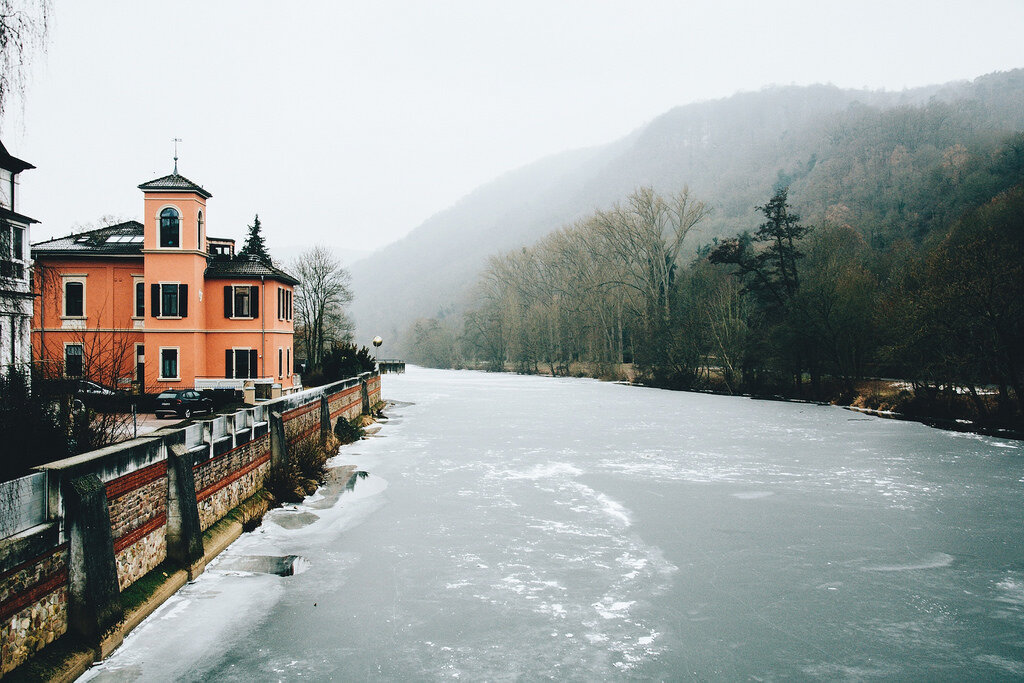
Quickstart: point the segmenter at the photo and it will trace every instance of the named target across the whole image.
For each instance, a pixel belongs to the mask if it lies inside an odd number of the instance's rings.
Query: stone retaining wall
[[[165,529],[167,514],[167,462],[163,460],[105,483],[117,569],[119,589],[123,590],[161,563],[166,557]]]
[[[232,415],[205,420],[186,428],[160,430],[144,437],[36,468],[47,473],[48,523],[0,541],[0,676],[18,666],[33,654],[69,630],[96,645],[121,616],[120,593],[170,557],[190,572],[202,572],[202,532],[261,489],[274,458],[287,458],[288,449],[326,436],[332,425],[322,423],[321,415],[329,415],[331,424],[340,416],[356,417],[366,405],[380,401],[380,376],[366,372],[359,377],[291,394]]]
[[[13,669],[34,653],[65,633],[68,627],[67,601],[68,597],[68,544],[62,544],[3,573],[0,577],[0,651],[2,655],[1,675]]]
[[[254,494],[262,487],[270,463],[271,436],[266,434],[221,455],[194,465],[195,486],[201,529],[205,530],[220,519],[241,502]]]
[[[361,385],[356,385],[333,394],[329,398],[329,408],[331,421],[333,425],[339,417],[345,417],[345,419],[351,419],[360,413],[362,405],[361,392]]]

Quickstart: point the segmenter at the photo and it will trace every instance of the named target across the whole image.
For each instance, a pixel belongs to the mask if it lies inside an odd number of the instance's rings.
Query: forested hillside
[[[353,265],[354,317],[361,338],[381,333],[390,344],[419,317],[447,317],[466,308],[466,293],[491,254],[531,244],[549,232],[622,199],[642,185],[670,195],[686,186],[712,209],[710,216],[688,238],[687,248],[757,227],[756,206],[762,204],[779,183],[790,186],[789,200],[809,224],[828,221],[852,226],[877,247],[904,237],[919,241],[995,193],[1001,171],[990,163],[1010,133],[1024,130],[1024,69],[961,82],[894,93],[837,89],[831,86],[778,87],[673,109],[625,138],[600,148],[563,153],[510,173],[473,192],[456,205],[434,216],[403,239]],[[408,349],[391,347],[395,354]]]
[[[856,103],[789,136],[805,157],[776,170],[761,202],[708,201],[697,184],[666,192],[651,184],[631,191],[607,208],[595,210],[527,246],[492,255],[460,308],[445,315],[419,319],[408,328],[409,359],[423,364],[616,377],[627,371],[633,380],[662,387],[809,398],[896,409],[903,414],[949,419],[967,418],[993,428],[1024,428],[1024,133],[1008,123],[1020,114],[1013,99],[984,79],[973,84],[987,99],[944,99],[947,91],[937,92],[927,104],[882,108]],[[705,157],[704,169],[721,168],[716,181],[741,196],[757,190],[745,186],[741,165],[776,144],[775,156],[793,155],[788,145],[749,138],[749,153],[726,164],[709,150],[717,133],[704,132],[705,144],[692,155]],[[681,142],[671,154],[654,145],[638,157],[669,174],[672,158],[691,151]],[[670,136],[648,130],[629,147],[634,152],[651,135],[666,145]],[[679,139],[690,142],[696,134],[677,120],[667,128],[690,131]],[[904,383],[866,381],[878,376],[902,378]]]

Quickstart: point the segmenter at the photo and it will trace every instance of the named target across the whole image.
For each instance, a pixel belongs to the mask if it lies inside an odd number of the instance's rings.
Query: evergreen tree
[[[254,224],[248,227],[248,234],[245,242],[242,248],[239,252],[239,256],[255,256],[262,262],[268,266],[272,265],[272,261],[266,247],[265,239],[263,235],[260,221],[256,213],[254,220]]]

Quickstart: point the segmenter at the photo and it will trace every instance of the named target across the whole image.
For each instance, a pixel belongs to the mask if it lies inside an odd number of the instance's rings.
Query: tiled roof
[[[142,255],[144,226],[135,220],[36,243],[32,247],[33,257],[38,254],[83,255]]]
[[[142,257],[144,226],[135,220],[37,243],[32,246],[32,257],[43,255],[76,256],[135,255]],[[260,261],[258,257],[245,255],[232,258],[209,256],[205,276],[209,279],[220,279],[236,277],[254,278],[265,277],[296,286],[300,282],[284,271]]]
[[[267,277],[287,284],[296,285],[300,284],[296,278],[275,267],[266,265],[255,256],[238,256],[232,259],[210,259],[205,274],[206,279],[222,279],[236,277]]]
[[[197,184],[175,172],[169,175],[149,181],[139,185],[139,189],[146,191],[194,192],[206,198],[212,197],[212,194]]]

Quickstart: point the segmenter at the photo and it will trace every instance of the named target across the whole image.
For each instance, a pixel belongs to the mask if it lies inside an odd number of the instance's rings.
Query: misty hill
[[[945,186],[947,174],[933,173],[934,168],[960,165],[969,174],[972,161],[987,156],[1012,133],[1024,130],[1024,69],[895,93],[840,89],[833,86],[780,87],[674,108],[626,137],[604,146],[562,153],[501,176],[429,219],[404,238],[351,266],[355,298],[353,313],[361,339],[380,334],[391,341],[417,317],[442,317],[461,308],[463,298],[489,255],[524,246],[577,218],[622,199],[638,186],[648,185],[667,193],[686,185],[715,211],[696,239],[702,242],[756,227],[755,206],[764,203],[778,183],[791,186],[790,199],[809,224],[828,218],[853,225],[875,240],[923,239],[931,230],[991,195],[982,178],[967,188]]]

